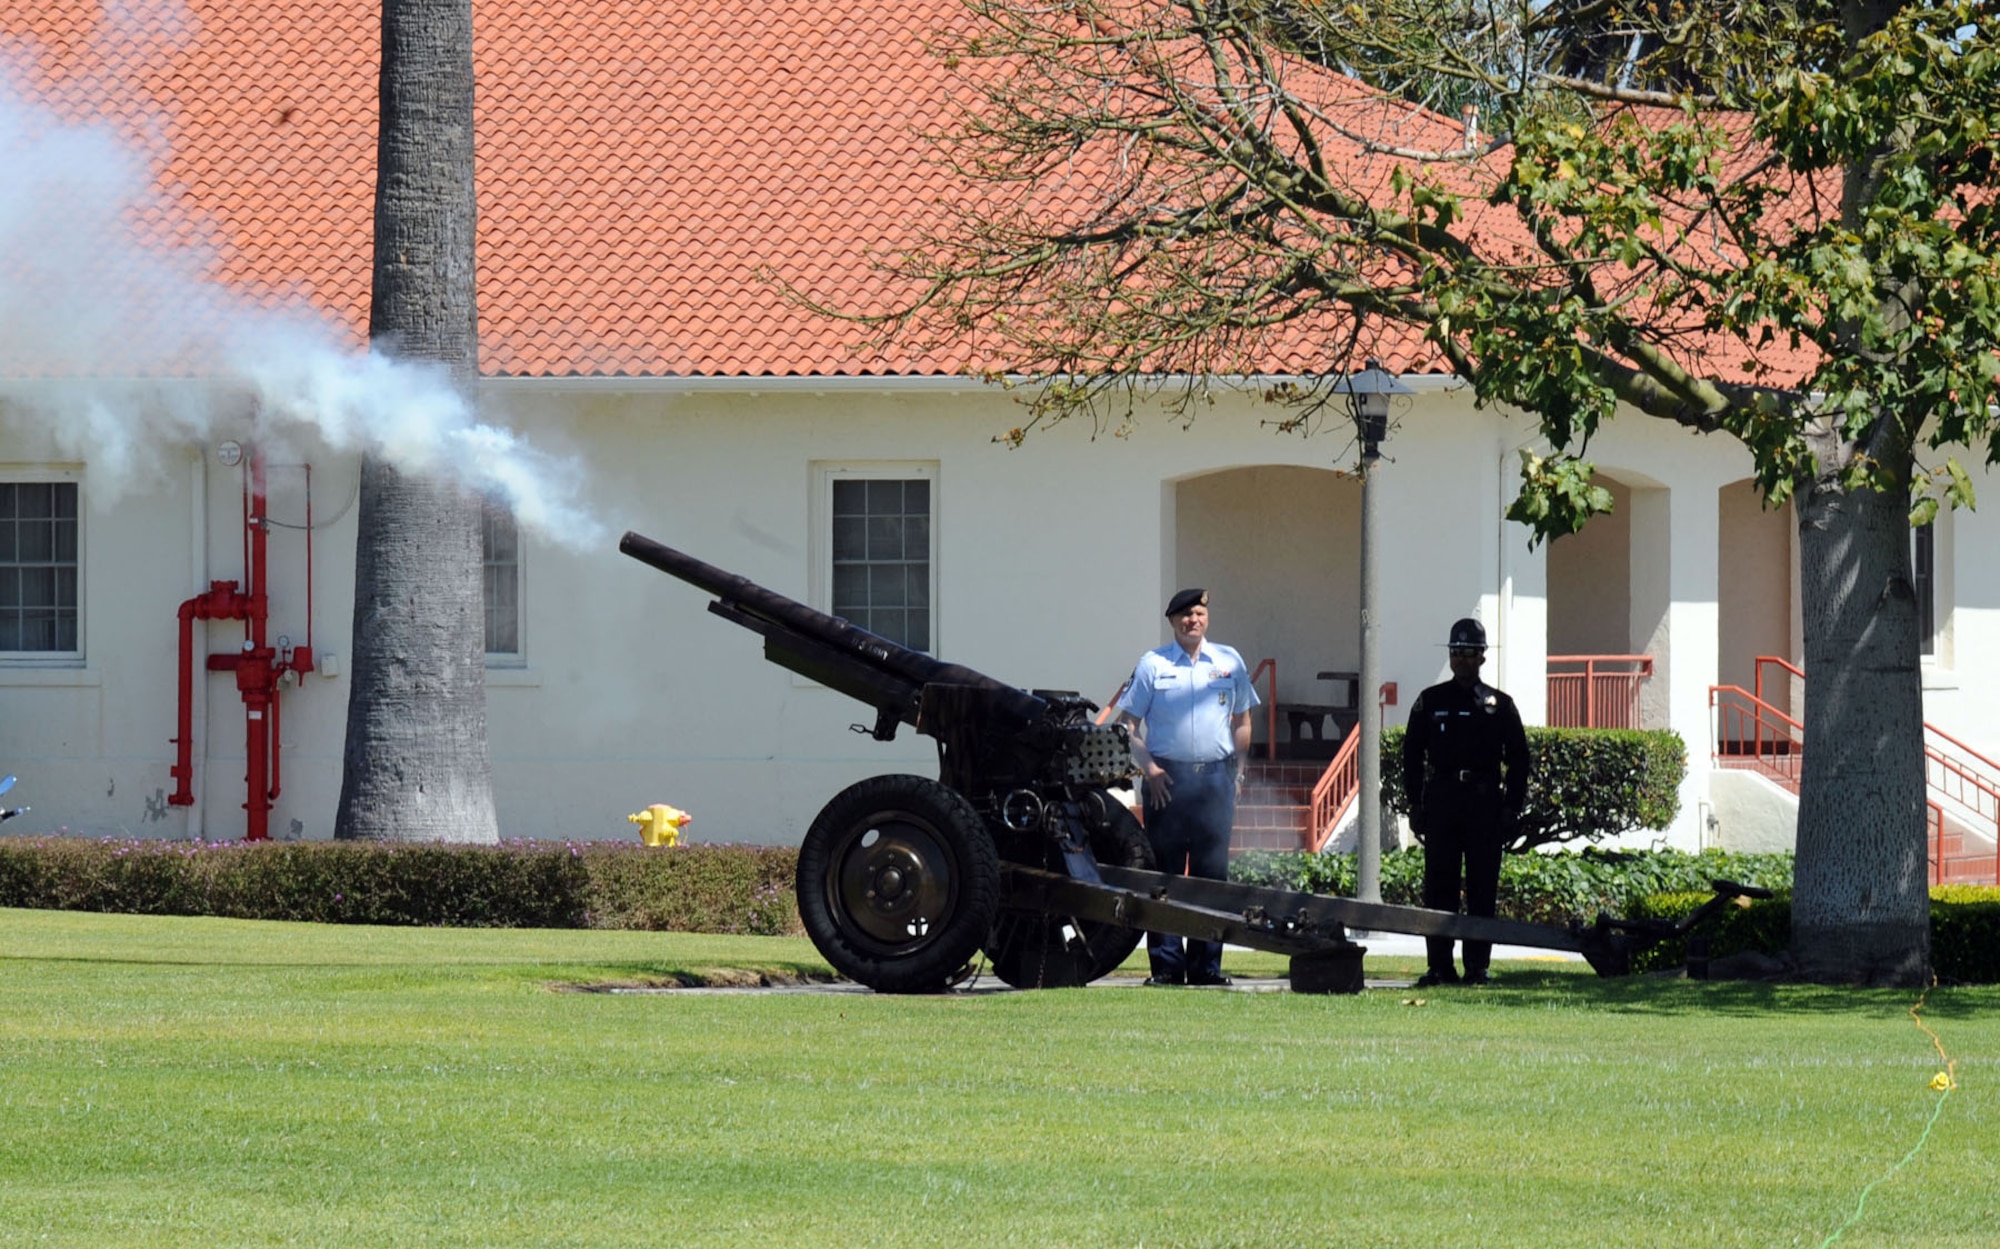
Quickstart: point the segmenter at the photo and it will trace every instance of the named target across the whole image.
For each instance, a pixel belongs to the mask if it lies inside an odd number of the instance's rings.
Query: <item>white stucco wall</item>
[[[1549,583],[1548,653],[1566,655],[1626,654],[1632,643],[1630,580],[1631,576],[1632,490],[1622,482],[1601,475],[1597,481],[1612,494],[1612,511],[1593,519],[1575,534],[1566,535],[1550,543],[1548,555]]]
[[[1766,778],[1749,771],[1717,769],[1710,779],[1710,805],[1715,822],[1708,835],[1708,844],[1736,853],[1772,853],[1788,851],[1796,845],[1798,798]]]
[[[1338,475],[1354,454],[1343,430],[1308,438],[1272,433],[1253,400],[1227,397],[1187,428],[1169,415],[1142,416],[1128,437],[1095,439],[1080,423],[1038,433],[1016,452],[992,441],[1021,418],[1010,395],[977,385],[794,383],[709,389],[603,382],[493,385],[494,406],[538,444],[579,455],[607,541],[580,553],[529,540],[522,560],[524,662],[488,673],[492,755],[503,834],[522,837],[633,837],[624,815],[661,800],[692,810],[699,840],[793,841],[840,786],[875,772],[934,769],[932,743],[908,734],[888,746],[847,731],[868,709],[763,662],[758,638],[706,613],[706,595],[615,553],[616,534],[630,527],[792,596],[816,602],[815,466],[848,463],[922,466],[936,477],[938,653],[1013,683],[1109,697],[1140,652],[1167,637],[1160,607],[1179,584],[1216,589],[1216,635],[1252,656],[1280,658],[1281,699],[1330,702],[1317,670],[1358,666],[1353,594],[1359,490]],[[0,770],[17,772],[32,813],[6,830],[235,838],[243,830],[243,711],[228,673],[198,673],[196,808],[170,808],[177,605],[212,580],[242,576],[241,475],[191,445],[159,457],[152,475],[115,489],[95,466],[52,464],[48,449],[17,429],[0,436],[0,472],[78,474],[83,496],[83,662],[0,661]],[[1385,542],[1383,670],[1399,694],[1385,721],[1400,724],[1418,689],[1447,675],[1441,643],[1453,618],[1479,615],[1494,641],[1487,674],[1540,723],[1549,640],[1569,626],[1549,612],[1551,557],[1501,519],[1531,427],[1432,386],[1400,406],[1381,477]],[[1655,693],[1691,754],[1683,815],[1668,839],[1692,848],[1709,791],[1707,690],[1720,673],[1720,489],[1749,472],[1740,447],[1627,417],[1593,440],[1592,456],[1632,494],[1625,559],[1630,596],[1666,653]],[[346,660],[350,652],[355,462],[305,447],[272,454],[271,516],[302,525],[306,461],[312,463],[313,611],[306,614],[304,532],[272,531],[272,631]],[[1951,651],[1930,669],[1929,712],[1989,750],[2000,745],[2000,721],[1988,701],[2000,597],[1988,520],[1978,513],[1950,521]],[[311,676],[283,697],[283,790],[270,824],[276,836],[330,836],[348,691],[343,676]],[[235,647],[240,625],[198,626],[198,655]]]

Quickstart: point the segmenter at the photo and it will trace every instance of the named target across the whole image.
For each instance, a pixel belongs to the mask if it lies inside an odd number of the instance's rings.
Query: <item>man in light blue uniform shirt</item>
[[[1246,663],[1234,648],[1207,640],[1207,591],[1187,588],[1173,596],[1165,613],[1173,628],[1174,641],[1142,656],[1117,708],[1121,721],[1133,729],[1135,755],[1143,774],[1147,831],[1160,871],[1211,879],[1226,879],[1236,800],[1251,739],[1250,709],[1259,704]],[[1228,985],[1221,969],[1221,943],[1148,933],[1149,985]]]

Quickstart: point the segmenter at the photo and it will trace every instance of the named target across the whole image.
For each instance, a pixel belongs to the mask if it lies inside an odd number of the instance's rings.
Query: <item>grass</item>
[[[1839,1246],[1991,1246],[2000,1223],[2000,989],[1932,990],[1922,1013],[1956,1061],[1959,1080],[1918,1154],[1886,1181],[1940,1105],[1926,1083],[1943,1064],[1908,1014],[1911,994],[1643,979],[1603,982],[1575,964],[1503,963],[1497,988],[1334,997],[1102,988],[909,999],[862,994],[563,994],[552,983],[650,980],[746,968],[787,975],[825,970],[805,941],[614,932],[350,928],[0,910],[0,1245],[879,1246],[1717,1246],[1823,1245],[1876,1186]],[[1230,972],[1276,972],[1276,959],[1231,954]],[[1371,963],[1370,975],[1414,972],[1413,962]]]

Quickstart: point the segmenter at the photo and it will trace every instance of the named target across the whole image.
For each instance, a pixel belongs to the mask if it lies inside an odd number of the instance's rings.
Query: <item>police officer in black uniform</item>
[[[1495,915],[1502,848],[1515,832],[1523,806],[1530,763],[1524,728],[1512,698],[1478,679],[1486,649],[1485,631],[1477,619],[1465,618],[1453,624],[1447,643],[1452,680],[1425,689],[1411,708],[1402,757],[1404,787],[1411,804],[1411,826],[1425,844],[1423,903],[1427,908],[1458,912],[1462,879],[1466,914],[1487,917]],[[1416,982],[1420,987],[1459,983],[1449,937],[1427,937],[1428,971]],[[1491,941],[1464,941],[1464,984],[1488,984]]]

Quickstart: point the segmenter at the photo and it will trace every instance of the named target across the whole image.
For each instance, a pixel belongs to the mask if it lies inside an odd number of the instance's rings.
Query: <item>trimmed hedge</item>
[[[1722,878],[1772,890],[1780,896],[1743,907],[1728,907],[1704,926],[1712,959],[1749,950],[1777,957],[1789,950],[1792,854],[1738,854],[1719,851],[1607,851],[1592,847],[1581,851],[1507,856],[1503,861],[1497,912],[1503,918],[1558,925],[1575,918],[1590,922],[1600,913],[1621,917],[1680,920],[1714,896],[1709,881]],[[2000,886],[1958,886],[1932,888],[1932,966],[1941,983],[2000,984]],[[1232,881],[1351,898],[1357,885],[1353,855],[1247,851],[1231,862]],[[1381,861],[1382,901],[1394,904],[1421,906],[1422,848],[1386,852]],[[1687,960],[1684,938],[1659,943],[1634,958],[1635,972],[1675,969]]]
[[[1777,957],[1787,952],[1790,942],[1789,884],[1774,898],[1740,906],[1726,907],[1703,925],[1702,932],[1708,939],[1710,960],[1737,953],[1755,952]],[[1709,891],[1671,891],[1637,900],[1628,917],[1680,921],[1714,896]],[[1667,970],[1684,966],[1687,956],[1687,938],[1674,938],[1659,943],[1633,957],[1634,972]]]
[[[1686,746],[1677,733],[1665,730],[1619,730],[1531,727],[1526,730],[1532,770],[1518,832],[1507,848],[1510,852],[1580,840],[1595,840],[1643,829],[1665,830],[1678,814],[1678,787],[1686,773]],[[1403,789],[1401,755],[1405,729],[1399,726],[1382,731],[1382,800],[1385,810],[1407,815],[1410,802]]]
[[[797,855],[795,848],[698,844],[656,849],[631,842],[512,842],[497,846],[344,842],[220,842],[0,837],[0,906],[163,915],[195,915],[331,923],[485,927],[618,928],[763,935],[800,934],[793,884]]]
[[[1959,885],[1931,888],[1931,957],[1933,973],[1942,984],[2000,984],[2000,887]],[[1736,953],[1755,952],[1777,957],[1787,952],[1790,942],[1790,902],[1788,889],[1781,896],[1742,908],[1726,908],[1720,918],[1707,926],[1711,959]],[[1677,891],[1643,899],[1632,915],[1680,920],[1707,900],[1707,894]],[[1635,960],[1635,970],[1661,970],[1681,966],[1686,956],[1684,939],[1658,944]]]
[[[1588,847],[1580,850],[1508,856],[1502,860],[1498,910],[1501,917],[1540,923],[1562,924],[1573,918],[1592,920],[1600,911],[1626,917],[1653,895],[1686,891],[1709,896],[1709,880],[1721,878],[1772,889],[1790,889],[1794,862],[1790,854],[1661,851],[1617,851]],[[1246,851],[1232,862],[1230,878],[1254,884],[1340,896],[1353,896],[1356,885],[1355,859],[1349,854]],[[1423,855],[1421,847],[1385,852],[1381,864],[1382,901],[1404,905],[1421,906]]]
[[[1931,889],[1932,966],[1940,980],[1958,983],[2000,983],[2000,887],[1957,885]]]

